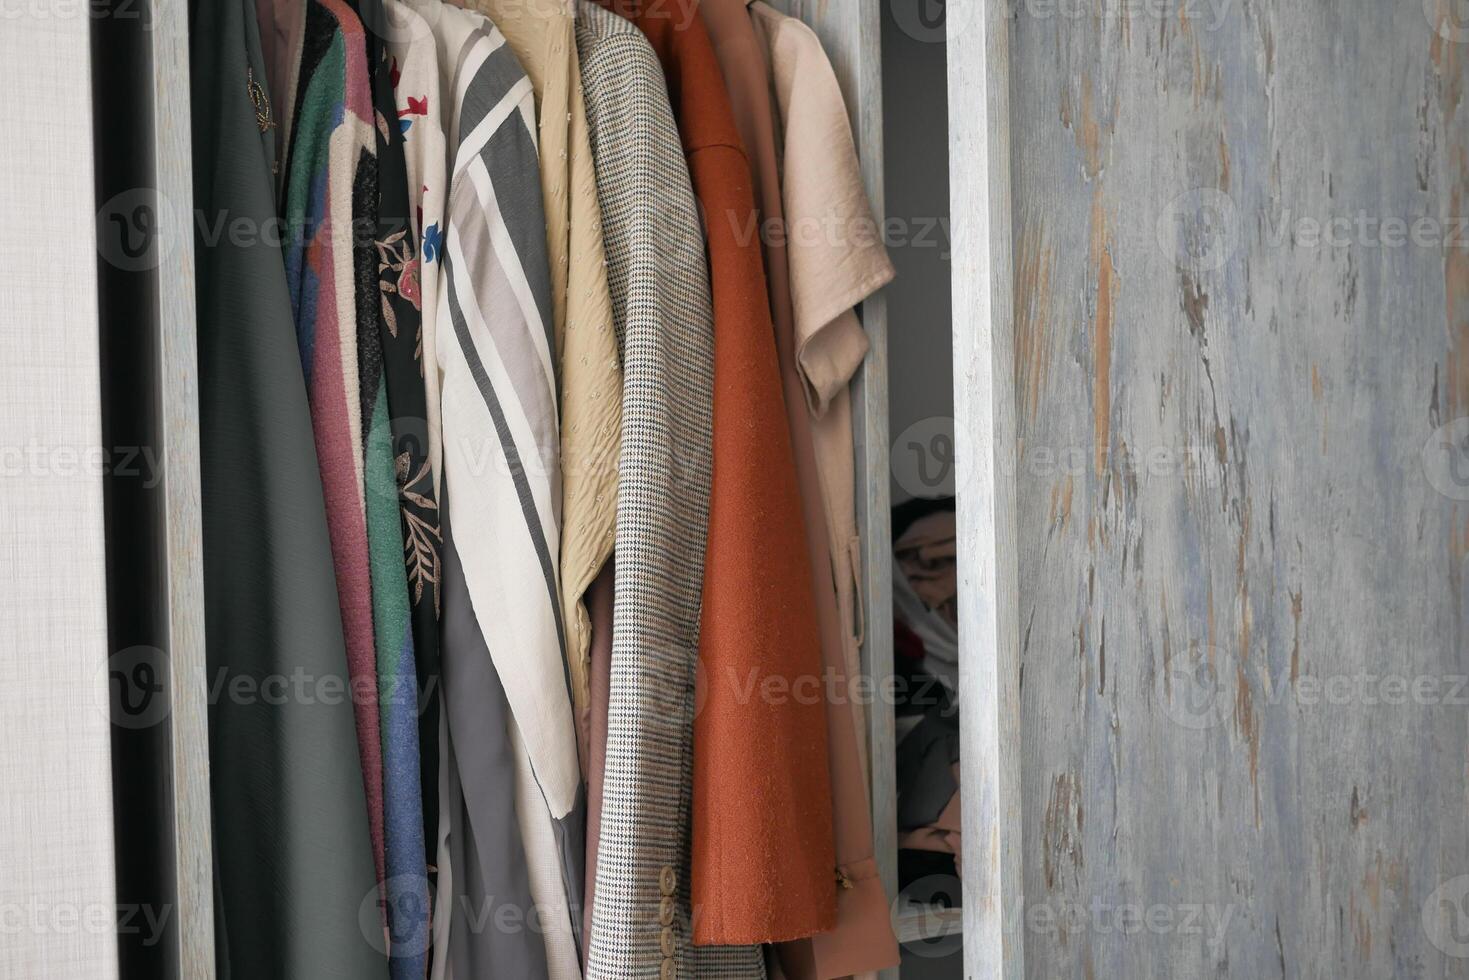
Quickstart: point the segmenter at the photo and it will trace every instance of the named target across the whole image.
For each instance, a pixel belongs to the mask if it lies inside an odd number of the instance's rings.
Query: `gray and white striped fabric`
[[[483,646],[470,642],[443,652],[449,739],[465,803],[513,795],[534,908],[516,909],[519,940],[543,942],[549,980],[580,980],[580,960],[573,933],[580,920],[583,803],[559,598],[560,438],[551,292],[532,85],[501,33],[481,15],[444,5],[435,28],[442,71],[452,72],[453,114],[447,131],[452,160],[436,351],[442,373],[443,474],[452,539]],[[518,858],[509,826],[451,802],[447,812],[471,817],[450,829],[450,857],[463,862],[470,853],[510,863]],[[484,886],[505,879],[506,867],[452,868],[451,898],[486,928],[500,928],[495,906],[513,898],[486,892]],[[522,960],[501,956],[506,936],[467,935],[458,907],[448,919],[453,962],[513,970]],[[483,714],[498,695],[486,681],[499,681],[512,720],[507,733],[514,780],[508,778],[505,754],[484,739]],[[476,679],[476,692],[450,691],[449,684]],[[454,833],[474,835],[473,847],[454,846]],[[461,955],[467,941],[483,954],[470,960]],[[478,653],[480,662],[450,662]]]
[[[586,0],[577,9],[577,40],[595,163],[614,315],[624,366],[624,428],[616,532],[616,587],[604,795],[587,976],[596,980],[764,977],[759,948],[693,948],[688,887],[693,718],[700,604],[712,465],[713,321],[706,256],[691,182],[658,59],[635,26]]]

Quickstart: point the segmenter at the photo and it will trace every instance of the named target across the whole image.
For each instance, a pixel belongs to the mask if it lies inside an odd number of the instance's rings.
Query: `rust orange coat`
[[[695,730],[691,891],[694,941],[700,945],[744,945],[807,937],[835,926],[835,860],[825,701],[820,695],[823,661],[800,492],[787,422],[750,170],[714,50],[693,0],[598,0],[642,28],[661,60],[707,232],[714,316],[714,467],[703,601]]]

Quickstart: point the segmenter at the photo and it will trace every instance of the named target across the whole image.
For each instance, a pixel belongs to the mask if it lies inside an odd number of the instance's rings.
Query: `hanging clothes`
[[[419,7],[438,20],[437,0],[417,0],[415,6],[401,0],[384,0],[385,12],[392,29],[386,32],[395,102],[394,124],[403,136],[408,217],[415,238],[420,244],[418,262],[410,264],[409,288],[416,288],[419,317],[416,358],[423,392],[423,414],[413,419],[424,426],[417,441],[427,457],[429,479],[426,487],[417,456],[408,458],[409,478],[399,491],[419,508],[404,507],[405,554],[411,568],[416,564],[426,592],[432,583],[433,606],[421,595],[414,597],[417,614],[442,617],[444,539],[442,531],[440,381],[436,341],[447,157],[437,49],[434,32]],[[435,896],[453,893],[453,884],[440,856],[448,854],[449,817],[444,811],[445,799],[458,800],[458,792],[449,793],[446,754],[447,731],[442,709],[442,667],[422,658],[418,659],[420,711],[419,734],[424,763],[421,771],[427,856]],[[433,976],[442,977],[442,959],[432,964]],[[449,904],[431,911],[449,916],[454,911]]]
[[[386,32],[395,100],[395,114],[387,121],[402,133],[406,172],[408,217],[419,251],[417,264],[409,264],[416,287],[419,318],[417,361],[421,370],[425,401],[421,437],[426,449],[436,501],[439,489],[442,461],[439,370],[436,353],[438,282],[443,248],[444,204],[447,191],[447,151],[435,37],[431,24],[438,21],[440,0],[383,0],[391,29]],[[407,544],[422,550],[423,576],[430,581],[440,565],[430,539],[421,534],[408,536]]]
[[[750,23],[762,49],[777,116],[763,174],[780,174],[778,203],[767,180],[762,184],[782,222],[772,262],[787,261],[789,294],[777,304],[787,312],[776,318],[785,392],[807,520],[807,547],[815,570],[826,673],[834,681],[828,721],[838,879],[837,929],[779,950],[788,980],[824,980],[897,966],[900,956],[890,917],[891,901],[879,878],[874,852],[865,747],[866,734],[850,680],[859,674],[856,622],[858,562],[849,385],[869,346],[852,308],[894,276],[869,206],[840,88],[817,36],[807,25],[757,1],[749,5]]]
[[[621,181],[638,180],[614,168],[615,150],[639,138],[651,126],[646,117],[656,116],[660,101],[644,86],[648,58],[653,58],[654,78],[662,85],[656,59],[636,29],[597,8],[591,10],[579,2],[575,22],[578,57],[589,136],[597,182],[599,209],[613,206]],[[586,737],[583,759],[587,788],[587,840],[583,913],[583,967],[588,969],[594,922],[596,882],[603,806],[611,690],[616,555],[609,557],[586,594],[591,636],[588,654],[588,695]],[[632,222],[615,213],[601,224],[610,275],[624,268],[633,243]],[[618,303],[626,297],[613,294],[613,321],[620,356],[628,310]],[[634,217],[648,221],[654,210],[645,207]]]
[[[547,939],[553,974],[576,965],[584,866],[585,801],[581,783],[587,718],[587,654],[590,630],[581,597],[611,551],[615,511],[616,461],[621,438],[620,377],[612,331],[593,164],[587,140],[571,6],[560,0],[472,0],[470,5],[489,18],[503,34],[533,84],[541,156],[540,177],[550,278],[555,361],[561,416],[559,475],[560,552],[551,556],[559,571],[560,619],[564,629],[566,674],[571,694],[569,741],[563,744],[522,731],[521,781],[545,788],[554,825],[548,828],[538,813],[521,812],[538,904],[557,902],[567,913],[548,916]]]
[[[401,143],[393,143],[382,110],[393,111],[385,54],[376,34],[361,27],[360,39],[347,34],[348,45],[362,45],[372,142],[359,151],[352,185],[353,223],[350,237],[354,270],[366,514],[383,760],[385,878],[383,887],[389,930],[390,967],[395,980],[413,980],[424,976],[429,943],[427,887],[416,656],[403,538],[403,512],[395,462],[394,434],[388,403],[388,374],[397,373],[399,398],[411,402],[412,388],[404,378],[409,374],[422,394],[411,347],[396,343],[398,319],[416,318],[416,311],[396,293],[399,275],[391,266],[407,264],[413,248],[406,226],[405,173]],[[357,0],[361,16],[380,30],[384,22],[381,0]],[[382,209],[385,191],[391,204],[387,214]],[[436,625],[426,635],[436,645]],[[407,357],[408,365],[389,363]]]
[[[316,448],[280,244],[272,237],[203,239],[196,242],[201,481],[207,654],[211,680],[305,676],[321,684],[348,688],[349,669]],[[380,951],[364,939],[357,915],[377,886],[354,710],[347,702],[221,698],[210,705],[210,752],[216,894],[216,971],[221,980],[352,978],[385,980],[389,971]],[[191,8],[190,40],[194,205],[208,221],[248,219],[258,228],[275,227],[274,167],[282,104],[265,85],[267,69],[251,0],[199,0]]]
[[[393,20],[384,0],[359,0],[360,17],[372,28],[368,36],[368,59],[372,73],[376,142],[377,230],[371,244],[376,270],[379,303],[377,321],[381,355],[382,397],[377,403],[388,413],[388,469],[394,481],[382,489],[391,492],[398,523],[396,536],[387,520],[381,536],[382,551],[394,547],[404,571],[404,592],[399,592],[390,565],[384,571],[391,576],[395,597],[406,596],[410,633],[403,640],[403,659],[392,690],[396,724],[411,728],[406,737],[385,743],[384,753],[389,772],[401,769],[405,779],[415,771],[420,782],[412,800],[421,812],[418,834],[428,864],[437,832],[438,762],[438,715],[436,698],[438,679],[439,552],[440,544],[437,498],[428,455],[426,390],[422,365],[422,316],[419,239],[412,222],[404,132],[398,123],[395,81],[401,73],[385,39],[401,23],[414,28],[413,21]],[[426,949],[427,932],[413,941]],[[404,14],[423,22],[410,8]]]
[[[364,747],[364,763],[372,765],[369,804],[373,809],[380,887],[393,974],[406,980],[423,972],[428,905],[416,721],[415,666],[407,619],[407,594],[378,325],[377,269],[373,245],[353,231],[376,224],[378,205],[376,143],[368,51],[363,24],[342,0],[312,0],[307,9],[296,114],[297,130],[288,165],[287,220],[292,232],[286,257],[288,278],[297,288],[297,332],[313,393],[312,412],[333,537],[344,622],[352,615],[348,656],[362,658],[371,649],[371,671],[354,674],[354,701],[376,727],[377,745]],[[325,211],[307,210],[325,193]]]
[[[284,186],[285,265],[301,360],[306,380],[337,581],[338,600],[344,630],[378,881],[385,881],[382,747],[363,478],[363,457],[355,311],[354,259],[351,236],[354,177],[360,154],[371,145],[365,53],[360,24],[341,0],[307,0],[295,117],[296,123]]]
[[[835,885],[824,700],[800,693],[821,685],[821,652],[807,554],[787,544],[805,534],[790,440],[782,414],[779,373],[747,162],[709,37],[693,3],[682,0],[650,6],[626,0],[603,0],[603,5],[631,19],[647,36],[662,62],[694,187],[705,218],[715,323],[714,467],[700,637],[699,710],[695,719],[692,886],[695,943],[739,945],[809,935],[835,923]],[[785,696],[763,696],[772,686]]]
[[[472,646],[444,648],[445,698],[449,735],[465,806],[449,810],[468,818],[449,832],[483,859],[516,852],[504,836],[519,827],[535,921],[522,927],[517,938],[546,946],[538,957],[522,949],[524,963],[544,962],[553,980],[581,977],[571,909],[580,909],[584,815],[565,661],[558,574],[560,477],[552,296],[544,213],[537,185],[538,161],[533,86],[498,27],[477,13],[444,7],[434,28],[445,90],[453,93],[453,112],[447,126],[454,152],[438,310],[437,350],[441,372],[446,522],[453,521],[454,557],[491,660]],[[498,700],[498,680],[513,723],[508,725],[516,822],[494,821],[477,803],[511,792],[497,741],[484,742],[482,712]],[[451,856],[452,899],[475,914],[498,895],[473,893],[476,883],[494,884],[505,868],[481,869]],[[436,943],[436,961],[466,962],[465,943],[492,955],[492,937],[451,919],[447,934]]]
[[[713,319],[709,279],[691,183],[656,54],[635,27],[591,3],[578,8],[577,31],[606,240],[609,276],[625,371],[623,398],[625,433],[618,500],[615,586],[599,843],[588,974],[595,977],[761,977],[758,952],[751,949],[696,949],[690,945],[690,929],[698,911],[689,909],[688,844],[695,675],[712,456]]]
[[[850,385],[867,354],[870,344],[854,308],[892,280],[895,274],[869,203],[841,89],[818,38],[806,25],[759,2],[749,8],[766,44],[780,119],[782,192],[794,317],[795,353],[811,419],[812,439],[827,522],[828,544],[841,617],[848,675],[860,673],[861,561],[855,511],[854,446]],[[859,729],[865,731],[863,712],[858,712]]]
[[[456,753],[454,739],[447,740],[444,775],[450,787],[444,818],[450,829],[446,839],[453,868],[440,878],[452,898],[439,904],[440,932],[446,939],[435,973],[470,978],[491,976],[548,977],[545,946],[528,923],[535,908],[516,811],[514,752],[510,740],[511,711],[473,607],[448,518],[442,523],[445,534],[443,624],[444,677],[448,711],[463,750]]]
[[[856,303],[832,289],[826,323],[814,326],[802,319],[796,296],[804,300],[831,280],[860,269],[859,284],[881,281],[881,275],[869,275],[866,254],[805,253],[864,228],[877,235],[863,194],[853,200],[840,194],[859,171],[839,92],[836,103],[843,131],[832,131],[829,115],[811,118],[822,126],[809,136],[821,142],[822,152],[798,161],[783,152],[779,92],[786,52],[773,47],[761,11],[742,0],[713,0],[700,8],[715,38],[746,148],[754,157],[755,182],[766,233],[763,237],[783,380],[784,400],[805,512],[805,533],[820,626],[829,715],[829,773],[833,791],[837,913],[836,930],[779,947],[783,970],[788,977],[839,977],[896,965],[898,951],[874,857],[862,728],[850,681],[858,674],[852,596],[855,525],[851,474],[824,479],[823,443],[806,396],[801,335],[814,336]],[[865,334],[855,347],[843,337],[840,364],[822,360],[823,414],[830,402],[846,408],[846,385],[867,351]],[[832,187],[791,197],[814,172],[821,172]],[[830,113],[830,94],[823,88],[801,89],[801,97],[813,97],[822,112]],[[851,410],[833,420],[837,431],[845,418],[846,438],[851,445]],[[802,23],[789,18],[814,44],[821,45]],[[789,206],[798,208],[802,223],[792,223]],[[840,602],[844,582],[850,598]]]
[[[269,93],[272,117],[277,135],[274,141],[273,155],[269,162],[273,188],[278,204],[283,200],[287,165],[294,129],[304,45],[306,16],[306,3],[302,0],[256,0],[255,13],[262,58],[265,66],[262,81]]]
[[[613,550],[618,460],[622,435],[621,374],[614,337],[594,161],[589,144],[574,25],[575,4],[565,0],[468,0],[468,4],[490,18],[507,38],[535,88],[541,155],[541,177],[550,265],[561,411],[562,614],[567,626],[568,660],[580,756],[585,757],[589,710],[587,676],[590,628],[582,597]]]
[[[263,0],[241,7],[248,91],[261,136],[254,166],[286,219],[279,292],[297,328],[298,436],[313,486],[282,462],[279,477],[322,499],[316,571],[302,551],[301,594],[337,603],[310,661],[349,676],[355,737],[325,761],[363,782],[307,801],[342,820],[355,803],[361,854],[320,883],[358,933],[390,954],[320,963],[295,948],[222,952],[225,961],[334,975],[468,980],[484,976],[764,978],[761,943],[781,942],[786,973],[815,980],[884,967],[897,956],[872,850],[862,722],[846,683],[858,668],[860,598],[848,386],[867,349],[854,306],[892,276],[881,246],[769,241],[760,219],[870,221],[840,94],[813,34],[749,0],[467,0],[468,9],[429,0]],[[317,893],[274,862],[269,882],[253,869],[263,834],[225,821],[241,852],[220,855],[221,876],[255,877],[254,901]],[[283,742],[268,761],[241,742],[263,719],[221,711],[222,750],[290,784]],[[222,897],[223,922],[257,943],[294,924]],[[233,543],[274,582],[278,540]],[[262,363],[249,384],[290,385],[277,364]],[[303,614],[278,595],[260,601],[287,625]],[[251,485],[258,479],[216,459],[218,473]],[[429,870],[437,870],[435,921],[430,931]],[[267,85],[290,94],[274,109]],[[355,846],[336,826],[331,846]],[[526,917],[507,929],[505,906]],[[320,828],[294,828],[319,845]]]
[[[593,928],[597,871],[603,807],[611,692],[611,667],[614,623],[616,558],[614,553],[588,591],[587,602],[592,632],[589,685],[590,708],[589,747],[587,758],[587,807],[586,856],[583,919],[583,967],[587,965]]]

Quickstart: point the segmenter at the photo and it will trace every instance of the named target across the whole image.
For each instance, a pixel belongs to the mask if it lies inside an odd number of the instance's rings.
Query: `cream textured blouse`
[[[586,757],[590,623],[582,597],[611,553],[614,544],[618,465],[622,436],[622,374],[613,324],[595,172],[586,119],[575,34],[574,6],[562,0],[468,0],[468,4],[486,15],[505,36],[534,85],[539,125],[541,176],[547,232],[561,398],[562,533],[560,558],[562,609],[567,635],[567,656],[581,758]]]

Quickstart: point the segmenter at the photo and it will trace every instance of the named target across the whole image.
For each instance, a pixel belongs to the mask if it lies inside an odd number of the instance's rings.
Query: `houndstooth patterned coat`
[[[636,26],[588,1],[577,10],[577,40],[594,154],[616,328],[624,364],[624,432],[616,527],[616,589],[604,797],[587,976],[591,980],[698,978],[763,979],[764,966],[757,947],[692,947],[688,879],[695,670],[712,464],[713,319],[707,261],[691,182],[658,58]]]

